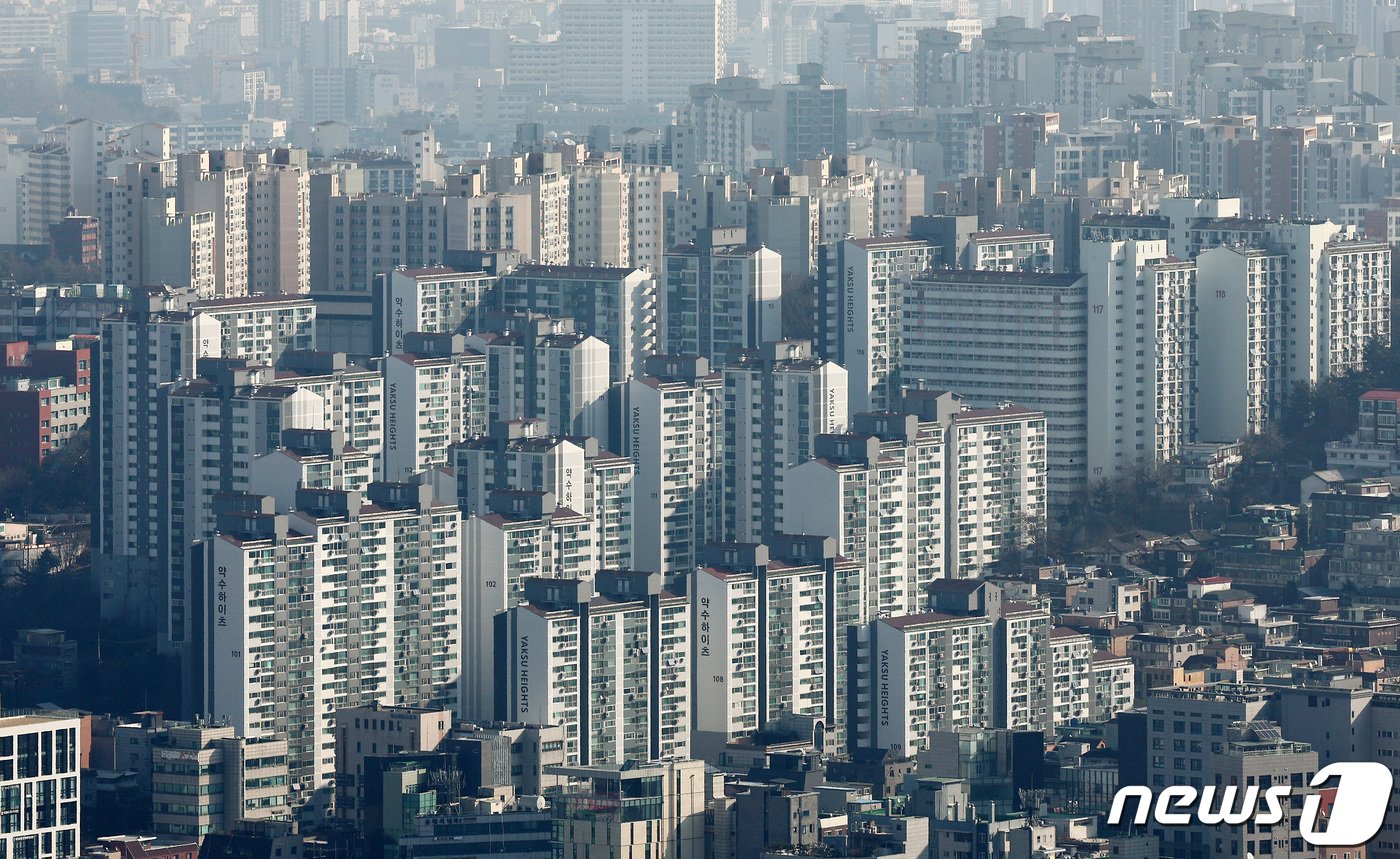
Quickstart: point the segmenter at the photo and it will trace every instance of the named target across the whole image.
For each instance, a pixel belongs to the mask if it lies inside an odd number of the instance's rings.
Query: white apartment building
[[[49,715],[17,715],[0,717],[0,801],[0,818],[5,824],[0,839],[0,849],[7,857],[29,857],[33,859],[70,859],[80,854],[80,809],[79,782],[82,758],[82,723],[78,715]]]
[[[1026,230],[994,230],[974,233],[969,238],[965,253],[964,268],[974,270],[1044,272],[1052,269],[1054,257],[1054,241],[1050,234]]]
[[[447,267],[416,268],[399,268],[389,272],[377,286],[382,291],[376,297],[376,326],[382,338],[383,350],[391,354],[403,351],[405,334],[413,332],[453,334],[462,329],[473,330],[483,328],[488,299],[495,279],[483,272],[463,272]]]
[[[926,242],[897,238],[852,239],[820,247],[815,308],[815,339],[818,353],[845,367],[849,375],[849,402],[851,413],[891,409],[897,397],[902,357],[902,320],[905,303],[903,295],[911,280],[927,268],[933,251]]]
[[[1137,463],[1153,463],[1171,460],[1184,444],[1196,440],[1196,265],[1167,256],[1166,240],[1130,241],[1081,242],[1081,268],[1087,273],[1088,331],[1088,474],[1090,482],[1110,478]]]
[[[784,504],[783,479],[788,470],[811,458],[817,435],[844,432],[848,420],[846,371],[834,362],[813,357],[809,341],[781,341],[765,344],[764,349],[740,353],[722,369],[727,415],[725,426],[724,469],[725,508],[729,516],[723,531],[729,541],[758,543],[778,530]]]
[[[907,614],[924,607],[928,583],[949,575],[945,528],[949,499],[945,492],[945,428],[935,422],[921,421],[914,415],[868,413],[856,415],[850,433],[819,436],[814,443],[814,458],[788,470],[784,485],[787,501],[781,522],[783,532],[827,535],[836,538],[838,553],[859,563],[863,572],[862,589],[872,614]]]
[[[222,296],[238,296],[247,294],[249,285],[249,261],[248,204],[250,183],[248,169],[243,166],[243,152],[201,151],[181,154],[177,160],[178,181],[175,202],[178,211],[185,213],[212,213],[214,234],[213,251],[214,294]]]
[[[456,708],[461,663],[462,520],[456,507],[434,504],[430,487],[410,484],[375,483],[365,493],[302,489],[293,514],[275,514],[271,497],[222,495],[218,514],[219,534],[203,543],[200,562],[204,571],[206,640],[203,663],[203,711],[225,714],[243,737],[286,736],[291,789],[287,800],[294,808],[323,798],[335,771],[335,712],[375,702]]]
[[[942,488],[946,498],[947,523],[945,531],[946,575],[952,578],[978,578],[1018,543],[1030,543],[1036,530],[1044,528],[1047,515],[1047,432],[1045,415],[1013,404],[989,409],[965,409],[950,416],[944,446],[947,457]]]
[[[497,643],[494,618],[524,598],[524,579],[537,576],[565,579],[591,579],[598,570],[593,520],[560,504],[550,492],[501,489],[490,493],[487,510],[463,520],[464,567],[463,586],[464,662],[461,688],[462,718],[490,721],[497,712],[498,687],[495,681]]]
[[[404,480],[426,469],[447,464],[448,448],[453,444],[486,431],[490,390],[487,356],[468,347],[467,338],[459,334],[434,334],[410,333],[404,339],[406,351],[389,356],[384,362],[385,438],[383,448],[384,473],[389,480]]]
[[[544,421],[537,419],[495,423],[489,435],[478,436],[451,447],[448,461],[456,480],[456,503],[468,515],[487,512],[491,493],[499,489],[520,489],[553,493],[558,504],[591,518],[595,525],[598,569],[633,569],[633,524],[635,467],[631,460],[602,449],[597,439],[585,437],[562,437],[548,433]]]
[[[50,142],[22,151],[23,174],[18,186],[19,196],[19,238],[23,244],[44,245],[49,244],[49,226],[61,220],[67,213],[72,194],[71,161],[67,147],[60,142]]]
[[[247,488],[256,494],[272,496],[275,500],[275,510],[288,513],[294,509],[297,490],[301,488],[363,491],[377,479],[377,456],[346,445],[344,432],[337,430],[297,429],[283,430],[279,447],[253,459],[248,467]]]
[[[315,307],[309,300],[293,297],[246,298],[191,302],[186,294],[151,297],[126,311],[103,319],[98,389],[101,395],[97,440],[105,466],[99,474],[99,505],[95,559],[103,617],[166,623],[168,599],[165,561],[169,547],[162,543],[161,508],[154,502],[161,497],[160,450],[161,403],[158,394],[161,385],[197,377],[197,359],[209,357],[240,358],[271,365],[288,349],[309,350],[314,346]],[[172,630],[161,628],[166,641]]]
[[[1091,680],[1090,722],[1103,722],[1134,706],[1136,675],[1132,659],[1127,656],[1119,656],[1107,651],[1097,651],[1092,655]]]
[[[195,592],[189,564],[189,546],[212,535],[215,525],[214,497],[221,492],[247,492],[253,459],[275,449],[286,429],[323,429],[324,406],[317,395],[297,388],[273,385],[269,367],[249,365],[245,359],[203,359],[198,361],[199,378],[160,389],[161,413],[159,440],[164,468],[159,495],[144,502],[159,510],[160,545],[164,548],[168,580],[164,589],[170,638],[175,643],[197,640],[197,608],[203,596]],[[210,456],[211,440],[222,440],[218,456]]]
[[[962,271],[934,269],[914,279],[905,290],[902,324],[902,373],[904,382],[957,392],[970,402],[984,407],[1012,401],[1043,412],[1046,419],[1049,504],[1065,504],[1088,485],[1087,456],[1088,393],[1087,386],[1087,324],[1086,277],[1078,274]]]
[[[98,193],[98,212],[102,225],[104,276],[105,282],[139,286],[152,285],[145,273],[143,233],[147,218],[145,200],[174,197],[177,180],[177,166],[174,159],[141,154],[122,164],[116,175],[103,180]],[[211,291],[201,297],[214,297]],[[166,212],[162,205],[158,211]]]
[[[853,673],[854,694],[868,696],[850,727],[851,742],[854,747],[883,748],[899,754],[912,754],[926,748],[929,732],[994,724],[994,621],[991,617],[965,616],[930,612],[879,618],[852,633],[852,658],[862,662],[862,670]]]
[[[1203,371],[1197,375],[1197,438],[1206,441],[1231,441],[1260,431],[1279,414],[1289,394],[1288,330],[1289,312],[1287,257],[1261,248],[1239,245],[1208,248],[1196,257],[1198,276],[1197,354]]]
[[[734,349],[756,348],[781,338],[782,259],[775,250],[747,245],[743,228],[724,227],[700,231],[698,243],[673,247],[664,255],[665,327],[664,348],[671,354],[699,355],[717,366],[723,363]]]
[[[1049,662],[1047,667],[1052,678],[1050,720],[1054,728],[1066,727],[1089,721],[1094,711],[1092,701],[1095,692],[1093,668],[1094,646],[1091,636],[1065,627],[1054,627],[1049,634]]]
[[[565,765],[619,764],[627,761],[689,755],[691,724],[691,624],[689,599],[663,591],[660,573],[600,572],[593,580],[530,578],[524,581],[524,601],[496,617],[497,639],[506,647],[497,660],[497,719],[563,726]]]
[[[630,236],[631,246],[628,257],[630,266],[654,272],[661,272],[669,234],[666,222],[666,213],[669,205],[673,204],[679,189],[679,174],[677,170],[651,165],[625,165],[631,176],[630,189]]]
[[[560,79],[561,98],[592,105],[668,102],[679,105],[688,98],[691,85],[714,82],[720,75],[723,46],[720,42],[720,4],[711,0],[681,0],[660,4],[638,0],[607,2],[602,0],[568,0],[559,6],[561,50]]]
[[[691,584],[692,662],[695,676],[693,754],[715,762],[728,742],[761,731],[770,721],[785,714],[813,717],[823,725],[826,738],[836,749],[846,748],[848,652],[845,640],[847,627],[868,621],[860,565],[837,554],[834,537],[774,535],[762,544],[725,543],[708,545]]]
[[[1051,671],[1052,661],[1051,634],[1053,622],[1048,603],[1042,605],[1005,601],[1001,605],[995,628],[996,657],[993,661],[994,684],[993,693],[995,726],[1015,730],[1051,730],[1055,680]]]
[[[497,422],[533,417],[542,418],[551,434],[609,438],[608,402],[610,346],[601,339],[575,332],[573,319],[551,319],[528,314],[495,315],[489,322],[490,329],[465,335],[465,345],[487,356],[490,382],[489,418]]]
[[[381,479],[382,464],[379,460],[385,439],[385,395],[384,376],[382,372],[349,363],[344,353],[294,350],[284,351],[277,365],[276,384],[306,390],[317,395],[324,405],[323,426],[341,432],[347,446],[374,456],[375,479]]]
[[[702,545],[720,537],[724,518],[723,476],[725,425],[724,388],[720,374],[711,372],[709,362],[704,357],[659,355],[648,358],[643,367],[644,375],[623,385],[621,399],[621,426],[617,427],[620,451],[636,468],[635,487],[634,555],[637,568],[665,573],[669,584],[694,572]]]
[[[446,201],[448,218],[448,247],[454,250],[469,250],[486,251],[500,249],[513,249],[531,257],[536,246],[536,227],[534,209],[530,196],[522,193],[493,192],[464,198],[450,198]]]
[[[177,212],[174,198],[165,197],[140,200],[143,216],[141,255],[142,265],[136,282],[142,286],[170,286],[193,289],[198,295],[211,298],[222,295],[216,253],[219,242],[215,215],[211,212]]]
[[[406,196],[387,193],[350,194],[337,192],[320,201],[313,199],[313,206],[324,205],[326,234],[316,244],[325,246],[324,260],[312,259],[312,291],[371,293],[376,276],[400,267],[419,268],[438,266],[446,258],[448,198],[441,194]]]
[[[309,172],[304,161],[297,163],[291,150],[275,150],[270,153],[262,153],[246,163],[249,172],[247,208],[248,214],[248,292],[252,294],[292,294],[308,292],[310,287],[310,246],[311,222]]]
[[[631,266],[631,173],[622,170],[620,165],[585,164],[576,166],[569,172],[570,262],[575,265]]]
[[[509,313],[532,312],[559,319],[572,318],[578,333],[598,338],[610,347],[610,378],[613,383],[627,381],[638,372],[645,357],[659,351],[659,299],[656,280],[649,272],[636,268],[601,266],[546,266],[527,264],[519,266],[501,278],[497,285],[497,306]]]

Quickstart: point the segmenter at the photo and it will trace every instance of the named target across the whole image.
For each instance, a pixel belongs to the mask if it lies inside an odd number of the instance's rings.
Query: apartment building
[[[691,624],[689,599],[664,591],[660,574],[604,570],[588,580],[535,577],[524,579],[524,602],[496,616],[496,640],[503,645],[496,662],[497,718],[563,726],[565,765],[599,765],[690,754]]]
[[[306,488],[363,491],[379,477],[377,456],[347,445],[344,432],[338,429],[316,429],[295,428],[282,430],[279,447],[253,459],[248,467],[247,486],[250,491],[275,497],[277,510],[287,512],[294,508],[296,490]]]
[[[568,174],[570,189],[569,199],[570,239],[569,261],[574,265],[631,266],[631,174],[621,169],[621,164],[577,164]]]
[[[1208,372],[1197,374],[1197,437],[1206,441],[1229,441],[1259,432],[1280,414],[1290,389],[1288,366],[1289,284],[1287,257],[1259,247],[1236,245],[1205,249],[1196,258],[1198,273],[1197,356]]]
[[[944,448],[947,458],[942,489],[948,501],[944,505],[948,518],[944,531],[947,575],[954,578],[979,577],[1000,561],[1005,554],[1033,541],[1045,524],[1048,513],[1047,484],[1047,435],[1045,414],[1011,404],[989,409],[964,409],[948,416]]]
[[[559,504],[592,519],[595,526],[598,569],[631,569],[633,565],[633,524],[635,467],[631,460],[603,449],[597,439],[589,437],[563,437],[550,434],[541,418],[515,421],[494,423],[489,434],[472,438],[451,447],[448,461],[456,478],[455,495],[458,506],[468,515],[488,512],[490,494],[499,489],[519,489],[552,493]]]
[[[903,303],[902,373],[905,383],[959,392],[969,402],[985,408],[1010,401],[1042,412],[1046,418],[1048,503],[1055,508],[1067,503],[1088,485],[1088,326],[1087,277],[1076,274],[962,271],[938,269],[919,275],[908,285]]]
[[[849,740],[851,747],[888,749],[901,754],[911,754],[926,748],[930,732],[994,724],[994,618],[987,616],[960,616],[933,611],[878,618],[851,631],[849,646],[860,668],[852,673],[852,698],[861,702],[850,721]]]
[[[903,317],[906,303],[903,296],[911,281],[927,269],[934,253],[928,243],[905,238],[852,239],[819,248],[814,330],[817,353],[847,368],[849,380],[851,414],[895,408],[903,358]]]
[[[638,373],[645,357],[658,351],[659,333],[659,302],[656,280],[649,272],[636,268],[602,266],[547,266],[526,264],[517,267],[499,280],[497,303],[502,310],[512,313],[536,312],[555,319],[571,318],[579,334],[594,336],[610,347],[610,379],[613,384],[628,380]]]
[[[723,379],[704,357],[656,355],[648,358],[643,366],[644,375],[627,383],[622,389],[616,449],[632,461],[636,469],[635,488],[634,555],[638,568],[664,572],[669,587],[695,570],[703,543],[721,538],[724,519],[724,456],[725,416]]]
[[[551,434],[609,438],[609,412],[606,398],[609,388],[611,346],[599,338],[577,332],[572,318],[552,319],[525,312],[521,314],[494,314],[487,319],[486,329],[465,335],[465,345],[485,355],[491,384],[487,413],[492,421],[507,421],[533,417],[542,418]]]
[[[812,718],[822,726],[823,734],[834,748],[845,748],[848,713],[848,653],[844,639],[847,627],[870,619],[860,564],[838,555],[834,537],[772,534],[761,543],[719,543],[706,545],[692,583],[692,663],[695,676],[693,754],[708,761],[716,761],[730,741],[757,733],[785,714]]]
[[[0,412],[8,417],[0,429],[0,458],[20,468],[37,468],[51,456],[62,450],[78,431],[86,425],[92,411],[92,377],[95,370],[96,342],[94,338],[73,338],[46,344],[32,344],[26,341],[0,342]]]
[[[215,498],[219,493],[248,491],[252,460],[277,448],[286,429],[321,429],[322,405],[315,393],[273,384],[271,369],[240,359],[199,359],[196,379],[163,387],[158,393],[161,413],[158,440],[164,453],[163,479],[157,496],[144,502],[158,510],[159,543],[164,555],[167,581],[163,590],[172,642],[197,642],[200,596],[190,575],[190,545],[212,534],[216,523]],[[228,439],[218,457],[210,457],[210,439]]]
[[[589,580],[598,572],[595,523],[590,518],[558,503],[556,496],[546,491],[496,489],[487,498],[487,509],[463,521],[463,552],[465,560],[462,607],[466,656],[461,683],[462,713],[467,718],[488,721],[496,718],[498,690],[495,679],[496,654],[503,646],[495,636],[495,617],[524,598],[524,581],[530,577]]]
[[[1052,269],[1054,258],[1054,243],[1052,235],[1026,230],[1002,230],[974,232],[969,238],[962,267],[971,270],[1044,272]]]
[[[913,414],[856,414],[851,433],[816,436],[814,458],[789,470],[783,481],[787,501],[781,522],[783,532],[820,534],[835,537],[839,554],[858,563],[862,570],[862,589],[872,614],[910,614],[924,608],[927,584],[949,574],[945,529],[948,498],[945,485],[945,428],[936,422],[921,421]]]
[[[335,711],[375,702],[457,708],[463,632],[459,606],[463,577],[462,523],[458,508],[434,504],[430,486],[375,482],[365,492],[300,489],[294,513],[278,514],[271,496],[222,494],[215,509],[218,533],[195,550],[204,585],[203,625],[208,631],[202,663],[202,711],[227,714],[233,728],[244,738],[286,737],[289,777],[288,805],[318,811],[335,770]],[[288,610],[293,598],[304,608]]]
[[[694,244],[677,245],[664,255],[665,328],[664,347],[670,354],[696,354],[717,366],[722,364],[733,350],[761,348],[763,344],[781,339],[781,300],[783,263],[778,253],[770,248],[748,245],[743,227],[721,227],[698,231]]]
[[[378,354],[404,352],[404,337],[411,332],[450,334],[482,329],[495,279],[484,272],[465,272],[437,265],[429,268],[400,268],[381,276],[376,286],[375,327],[380,338],[374,351]]]
[[[1081,265],[1087,274],[1088,330],[1088,474],[1090,482],[1115,476],[1136,464],[1169,461],[1186,443],[1196,441],[1197,275],[1195,264],[1169,257],[1166,241],[1127,240],[1118,242],[1085,241],[1080,248]]]
[[[271,365],[287,350],[308,350],[314,345],[315,307],[309,300],[292,296],[193,301],[188,293],[147,296],[125,312],[103,319],[97,388],[101,399],[96,439],[104,465],[99,474],[97,536],[94,557],[103,616],[160,625],[162,640],[172,641],[182,627],[169,628],[166,558],[169,546],[160,539],[165,532],[159,505],[162,475],[157,454],[161,432],[160,385],[197,377],[197,359],[208,357],[240,358]]]
[[[572,0],[560,9],[560,95],[566,99],[592,105],[618,106],[631,103],[684,102],[693,84],[713,82],[720,74],[723,47],[720,30],[720,4],[690,0],[659,5],[638,0],[610,3],[599,0]],[[615,50],[618,44],[638,46],[667,46],[667,50]]]
[[[213,294],[230,297],[248,294],[249,283],[249,226],[248,207],[250,179],[248,170],[244,165],[242,151],[206,151],[182,153],[177,159],[178,180],[174,202],[177,211],[185,213],[210,213],[212,217],[212,260]]]
[[[491,393],[487,356],[469,347],[468,338],[460,334],[432,334],[412,332],[404,336],[405,351],[390,356],[384,361],[385,431],[383,450],[384,474],[391,479],[406,479],[426,469],[447,464],[449,446],[485,431],[489,414],[488,404]]]
[[[816,436],[844,431],[847,423],[847,372],[834,362],[813,357],[809,341],[781,341],[765,344],[763,349],[737,353],[721,372],[728,415],[725,422],[724,483],[726,518],[724,533],[729,541],[757,543],[776,531],[782,519],[784,503],[783,480],[788,470],[812,457]]]

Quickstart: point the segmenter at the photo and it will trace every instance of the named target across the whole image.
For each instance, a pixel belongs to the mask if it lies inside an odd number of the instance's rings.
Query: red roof
[[[1360,398],[1364,400],[1400,402],[1400,391],[1383,389],[1376,389],[1364,393]]]

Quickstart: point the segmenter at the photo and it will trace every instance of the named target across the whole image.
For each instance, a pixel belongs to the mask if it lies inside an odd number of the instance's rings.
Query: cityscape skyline
[[[1400,13],[1392,4],[1345,0],[9,0],[0,19],[0,859],[775,859],[796,856],[926,859],[1400,859],[1400,800],[1373,801],[1376,829],[1358,825],[1357,771],[1400,776],[1400,374],[1392,257],[1400,235]],[[1261,805],[1241,823],[1212,823],[1211,797],[1237,793]],[[1373,835],[1365,845],[1323,844],[1317,822]],[[1206,812],[1173,826],[1163,803],[1190,794]]]

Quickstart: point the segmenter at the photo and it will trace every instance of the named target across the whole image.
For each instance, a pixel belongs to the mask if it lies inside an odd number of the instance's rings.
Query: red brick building
[[[0,343],[0,468],[31,468],[39,466],[53,453],[63,448],[88,420],[92,409],[91,384],[96,337],[76,337],[37,347],[25,341]]]

